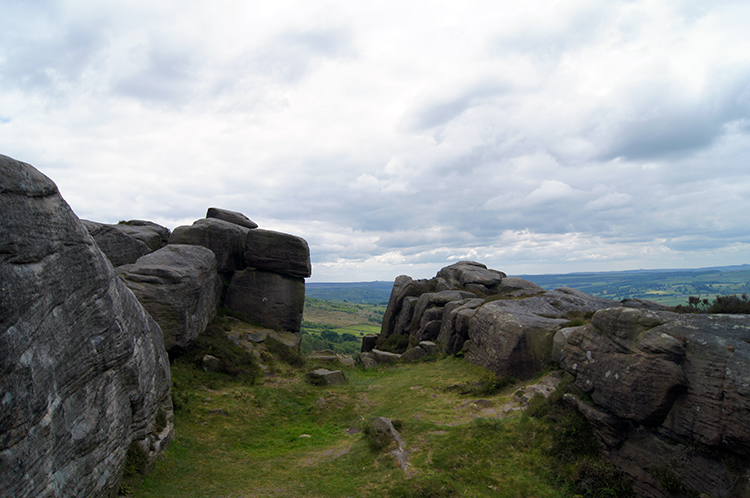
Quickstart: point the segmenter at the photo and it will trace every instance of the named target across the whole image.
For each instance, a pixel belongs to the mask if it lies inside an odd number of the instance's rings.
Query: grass
[[[205,372],[190,361],[173,362],[174,396],[181,400],[175,413],[176,438],[153,472],[141,482],[129,483],[132,497],[285,497],[429,497],[452,496],[497,497],[576,497],[573,486],[582,466],[560,459],[551,451],[555,446],[555,425],[540,412],[537,417],[515,415],[509,418],[481,417],[476,405],[466,403],[478,396],[478,391],[465,391],[459,386],[476,386],[489,379],[487,372],[458,358],[443,358],[436,361],[368,370],[351,369],[345,372],[349,382],[342,386],[314,386],[303,380],[306,370],[281,361],[275,366],[275,376],[248,381],[247,377]],[[379,415],[401,421],[401,430],[409,455],[409,472],[402,471],[389,454],[372,450],[364,434],[367,423]],[[518,385],[506,384],[483,396],[490,408],[502,405]]]

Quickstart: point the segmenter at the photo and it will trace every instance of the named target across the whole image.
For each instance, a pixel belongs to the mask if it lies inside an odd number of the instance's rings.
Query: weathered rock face
[[[31,166],[0,155],[0,272],[0,390],[2,397],[0,415],[0,495],[17,497],[100,496],[116,493],[129,446],[135,445],[151,462],[171,439],[173,426],[169,365],[159,328],[117,276],[110,263],[59,194],[54,183]]]
[[[249,229],[245,227],[216,218],[206,218],[195,221],[192,226],[182,226],[175,228],[170,237],[170,244],[195,245],[205,247],[213,251],[216,257],[218,272],[230,276],[235,270],[244,268],[244,256],[246,239]]]
[[[499,375],[511,375],[523,380],[533,377],[552,361],[552,347],[554,334],[574,316],[620,304],[610,300],[596,298],[569,288],[560,288],[542,295],[518,300],[499,300],[490,302],[478,308],[469,320],[468,331],[468,340],[464,345],[467,359],[492,371]]]
[[[116,226],[94,222],[87,220],[81,220],[81,222],[86,228],[93,238],[101,250],[115,267],[133,263],[140,257],[151,252],[151,249],[143,242],[130,236],[121,230]]]
[[[167,350],[177,347],[184,348],[201,333],[215,316],[221,295],[221,281],[217,272],[216,260],[213,252],[206,248],[197,246],[171,244],[140,258],[133,264],[119,267],[117,271],[144,307],[161,327],[164,335],[164,342]]]
[[[245,261],[247,267],[294,277],[305,278],[311,276],[311,268],[309,248],[307,242],[302,238],[288,234],[266,230],[255,229],[249,231],[246,238]]]
[[[500,374],[509,374],[526,380],[539,372],[551,361],[552,341],[555,332],[570,320],[572,314],[581,314],[620,304],[613,301],[596,298],[574,290],[564,288],[549,292],[535,284],[488,268],[483,264],[469,261],[462,261],[440,270],[434,279],[414,281],[409,276],[400,276],[395,281],[376,346],[380,348],[394,343],[392,336],[407,336],[410,347],[416,346],[421,341],[435,341],[444,352],[454,354],[464,349],[467,359]]]
[[[674,496],[664,486],[664,476],[672,476],[684,485],[683,493],[706,493],[713,497],[745,496],[734,487],[740,476],[725,463],[734,460],[736,469],[747,470],[746,458],[750,455],[750,315],[688,315],[645,309],[620,308],[599,311],[588,326],[560,330],[555,337],[555,356],[566,370],[576,376],[576,384],[591,395],[598,406],[580,409],[593,423],[604,452],[616,466],[629,475],[639,496],[656,497]]]
[[[206,218],[210,218],[222,220],[230,223],[250,229],[258,228],[258,225],[241,213],[213,207],[209,207],[207,211]]]
[[[297,278],[264,271],[254,271],[249,269],[236,272],[230,283],[225,296],[225,304],[229,309],[243,314],[249,319],[269,328],[295,332],[299,332],[301,325],[304,306],[305,283],[303,278]]]

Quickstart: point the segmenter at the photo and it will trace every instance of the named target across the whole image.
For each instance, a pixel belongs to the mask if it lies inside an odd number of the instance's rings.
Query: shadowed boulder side
[[[139,453],[148,467],[172,439],[173,419],[170,395],[171,378],[161,330],[119,278],[106,257],[60,195],[55,184],[32,166],[0,155],[0,271],[0,386],[2,409],[0,413],[0,495],[19,497],[77,496],[115,496],[129,449]]]

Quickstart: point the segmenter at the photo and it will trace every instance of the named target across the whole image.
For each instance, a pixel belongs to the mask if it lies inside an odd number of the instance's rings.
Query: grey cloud
[[[427,130],[444,125],[460,116],[469,109],[483,104],[490,98],[503,95],[509,90],[509,86],[502,82],[482,82],[469,88],[459,95],[442,99],[438,99],[422,104],[406,113],[403,119],[404,126],[411,131],[420,131]]]
[[[577,5],[561,3],[545,5],[544,10],[549,15],[540,19],[538,11],[519,18],[510,29],[506,27],[488,42],[488,51],[495,56],[506,56],[513,53],[530,56],[556,64],[564,52],[582,47],[596,36],[601,26],[611,14],[605,6],[620,3],[614,2],[585,2]]]
[[[696,99],[691,99],[676,81],[663,81],[656,85],[651,82],[628,89],[628,94],[621,96],[630,107],[628,115],[604,117],[603,123],[588,138],[601,144],[600,160],[608,160],[619,157],[629,160],[653,159],[671,156],[683,156],[688,153],[708,147],[727,132],[729,126],[737,122],[743,123],[750,118],[750,65],[728,73],[716,72],[706,82],[704,92]]]
[[[247,62],[251,68],[262,73],[279,79],[290,84],[299,82],[309,71],[311,66],[316,59],[333,59],[351,56],[355,53],[352,34],[348,29],[340,28],[322,28],[307,30],[292,30],[281,33],[269,39],[263,48],[245,55]]]
[[[10,30],[2,38],[3,43],[0,49],[0,79],[7,84],[27,90],[31,89],[47,92],[55,91],[55,86],[61,83],[73,83],[78,81],[85,69],[89,67],[106,45],[107,39],[104,29],[100,26],[74,25],[67,25],[62,29],[51,26],[42,33],[32,33],[30,38],[27,33]]]
[[[152,39],[146,44],[133,49],[130,54],[131,64],[136,67],[130,74],[122,76],[115,82],[113,88],[119,94],[145,101],[180,104],[186,102],[197,89],[199,68],[194,57],[194,50],[185,47],[173,48],[163,45],[158,40]]]

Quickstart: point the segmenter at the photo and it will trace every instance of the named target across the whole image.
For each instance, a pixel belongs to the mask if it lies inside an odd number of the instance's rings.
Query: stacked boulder
[[[434,341],[443,352],[450,354],[464,353],[469,360],[501,375],[512,375],[522,379],[531,378],[551,362],[551,349],[554,333],[574,316],[620,304],[613,301],[593,297],[572,289],[563,288],[550,292],[531,282],[488,268],[483,264],[470,261],[461,261],[442,269],[431,280],[414,280],[407,276],[400,276],[396,279],[384,317],[380,334],[373,348],[392,350],[395,354],[414,347],[424,341]]]
[[[170,238],[170,244],[190,244],[209,248],[216,255],[217,269],[224,284],[224,306],[267,328],[296,333],[300,331],[304,306],[305,278],[311,276],[311,266],[309,248],[305,240],[294,235],[256,228],[256,224],[240,213],[214,208],[209,208],[206,218],[196,221],[190,226],[177,227]]]
[[[0,413],[0,496],[29,497],[74,496],[112,496],[117,493],[128,453],[135,454],[148,467],[172,440],[173,420],[169,363],[159,326],[126,287],[96,243],[59,194],[56,184],[31,166],[0,155],[0,268],[0,392],[3,398]]]
[[[293,337],[284,336],[284,342],[298,348],[301,341],[299,334],[304,306],[305,278],[312,274],[308,243],[303,239],[289,234],[259,229],[258,225],[241,213],[213,207],[208,209],[206,216],[190,225],[177,227],[172,231],[148,221],[134,220],[113,225],[85,221],[84,225],[116,268],[119,275],[161,327],[164,333],[166,348],[171,351],[185,348],[202,332],[216,315],[218,306],[222,304],[260,326],[282,332],[291,332]]]

